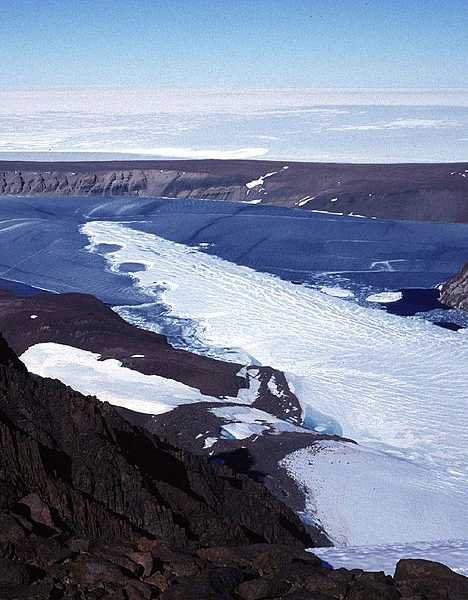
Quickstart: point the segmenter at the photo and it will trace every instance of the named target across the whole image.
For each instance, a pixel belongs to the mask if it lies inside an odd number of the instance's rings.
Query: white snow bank
[[[402,297],[402,292],[382,292],[381,293],[377,293],[369,295],[366,299],[367,302],[376,303],[389,303],[399,301]]]
[[[468,577],[468,541],[464,540],[429,542],[424,542],[409,544],[400,544],[369,546],[321,548],[314,548],[310,550],[335,568],[343,568],[352,569],[357,568],[369,571],[383,571],[389,575],[393,575],[398,560],[408,558],[430,560],[444,564],[456,572]]]
[[[116,359],[99,360],[100,355],[65,345],[53,343],[40,343],[31,347],[22,354],[20,358],[29,371],[41,376],[55,378],[84,394],[97,396],[100,400],[145,414],[159,414],[170,411],[178,405],[202,401],[219,402],[218,398],[203,395],[197,390],[179,382],[154,375],[146,375],[125,367]]]

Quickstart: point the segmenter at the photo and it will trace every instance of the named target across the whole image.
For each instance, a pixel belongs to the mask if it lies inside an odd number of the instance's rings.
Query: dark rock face
[[[259,484],[171,446],[122,419],[112,407],[76,393],[59,382],[31,376],[0,337],[0,595],[0,599],[71,600],[93,599],[154,600],[316,599],[327,600],[466,599],[468,580],[439,565],[422,561],[400,561],[395,580],[380,573],[328,569],[317,557],[302,550],[312,542],[296,518]]]
[[[452,278],[445,283],[441,289],[440,300],[442,303],[452,308],[458,308],[468,311],[468,263],[466,263],[460,271]]]
[[[268,161],[196,160],[174,160],[151,161],[127,161],[60,163],[0,162],[0,195],[103,195],[214,199],[233,202],[259,200],[263,203],[348,214],[352,213],[380,218],[442,222],[468,222],[467,177],[468,163],[440,164],[404,164],[374,165],[311,163],[285,163]],[[266,178],[262,184],[249,189],[245,185],[272,171],[274,176]]]
[[[44,528],[48,526],[49,516],[36,505],[30,494],[37,494],[48,506],[53,507],[57,518],[77,535],[89,537],[129,535],[137,531],[158,537],[180,546],[246,543],[253,540],[294,544],[310,544],[311,540],[294,514],[276,500],[260,485],[248,478],[233,474],[229,469],[209,465],[207,461],[176,449],[140,429],[131,426],[108,405],[74,392],[56,380],[47,380],[32,376],[11,364],[11,352],[4,344],[0,365],[0,438],[2,450],[0,457],[0,508],[10,508],[21,499],[24,510],[33,515],[41,514]]]
[[[234,439],[222,434],[222,426],[236,421],[227,417],[217,417],[212,411],[221,405],[204,402],[181,405],[169,412],[157,415],[146,415],[120,408],[116,408],[127,420],[194,454],[208,456],[211,463],[226,465],[235,472],[245,474],[264,485],[279,499],[296,512],[303,512],[306,508],[306,495],[303,489],[281,465],[282,459],[298,449],[310,447],[322,440],[336,440],[353,442],[336,436],[319,434],[303,428],[297,428],[293,431],[277,431],[274,424],[268,425],[268,413],[265,414],[265,431],[261,434],[253,434],[242,439]],[[316,546],[328,546],[332,545],[324,531],[316,526],[309,530]],[[220,406],[228,408],[227,414],[232,411],[234,415],[239,405],[226,403]],[[258,408],[255,401],[251,408]],[[286,420],[287,415],[281,417]]]

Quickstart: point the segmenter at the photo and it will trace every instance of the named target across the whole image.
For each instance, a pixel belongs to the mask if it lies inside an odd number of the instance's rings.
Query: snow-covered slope
[[[90,250],[103,250],[101,244],[115,244],[120,248],[105,255],[116,274],[121,263],[142,263],[146,269],[132,273],[136,283],[168,306],[167,319],[189,319],[194,328],[186,337],[188,346],[197,338],[197,349],[204,347],[226,358],[236,359],[233,348],[263,364],[268,364],[285,371],[303,405],[308,425],[318,429],[335,424],[335,431],[355,440],[367,448],[350,454],[351,475],[339,468],[329,481],[339,482],[349,477],[354,483],[355,493],[342,494],[342,486],[336,484],[337,507],[330,506],[328,497],[317,496],[310,501],[323,522],[331,522],[333,516],[342,515],[341,529],[336,534],[343,543],[381,543],[385,541],[409,541],[468,536],[468,522],[457,516],[466,514],[468,506],[468,486],[466,465],[468,457],[468,430],[465,410],[468,393],[468,346],[464,335],[438,328],[424,321],[393,316],[376,309],[367,308],[239,266],[156,236],[131,229],[131,224],[91,222],[81,228],[91,241]],[[328,452],[314,456],[317,477],[327,475]],[[374,490],[382,488],[396,500],[380,504],[373,500]],[[299,480],[303,480],[303,462],[290,459],[289,467]],[[424,519],[418,510],[410,510],[406,498],[412,498],[423,506]],[[382,522],[392,522],[397,529],[380,529]],[[347,528],[345,518],[353,513],[354,526]],[[330,450],[342,459],[338,443]],[[365,475],[357,482],[355,474],[362,471]],[[356,503],[357,499],[365,503],[365,511]],[[440,516],[441,511],[452,517]]]
[[[280,464],[307,490],[307,512],[314,514],[335,544],[369,545],[416,541],[420,539],[437,540],[466,534],[467,500],[448,483],[444,486],[431,480],[436,477],[435,471],[422,461],[416,461],[396,457],[391,454],[352,444],[324,441],[311,448],[300,449],[287,456]]]

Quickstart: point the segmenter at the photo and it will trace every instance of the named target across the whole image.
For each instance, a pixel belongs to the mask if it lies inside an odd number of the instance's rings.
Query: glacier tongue
[[[117,244],[121,249],[105,254],[109,265],[116,273],[121,263],[136,262],[146,265],[146,270],[133,273],[135,284],[164,303],[174,318],[191,320],[196,330],[196,337],[207,347],[226,348],[225,360],[230,358],[229,348],[239,348],[262,364],[267,364],[286,372],[303,406],[308,406],[338,422],[344,436],[353,438],[365,448],[349,451],[348,459],[353,465],[351,476],[344,467],[336,470],[335,493],[340,494],[341,512],[343,527],[336,535],[345,543],[378,543],[468,536],[468,523],[460,517],[468,513],[468,420],[465,413],[468,396],[468,347],[466,337],[420,320],[395,316],[376,309],[368,308],[231,263],[177,243],[131,229],[132,225],[94,221],[84,225],[81,230],[91,241],[90,250],[98,250],[100,244]],[[310,498],[309,507],[326,523],[331,516],[328,496],[312,493],[317,481],[333,471],[335,466],[327,468],[328,454],[318,452],[310,461],[316,468],[306,469]],[[388,495],[411,498],[425,507],[422,519],[417,503],[411,511],[406,501],[378,504],[377,496],[372,503],[374,488],[385,490]],[[358,493],[341,494],[340,477],[345,481],[350,477],[363,488]],[[291,457],[288,467],[303,481],[304,460]],[[371,512],[355,519],[352,514],[361,510],[357,500]],[[394,535],[388,528],[377,531],[385,519],[395,525]],[[350,528],[344,527],[345,514],[356,524]],[[331,451],[341,455],[341,445],[337,443]],[[365,473],[360,482],[356,475],[360,470]],[[450,519],[439,514],[445,510]]]

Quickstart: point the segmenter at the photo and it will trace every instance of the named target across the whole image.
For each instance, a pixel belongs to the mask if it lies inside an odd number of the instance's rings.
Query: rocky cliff
[[[449,307],[462,309],[468,311],[468,263],[466,263],[459,272],[442,286],[440,297],[441,302]]]
[[[468,163],[440,164],[365,165],[312,163],[281,163],[269,161],[235,161],[227,160],[169,161],[129,161],[58,163],[0,162],[0,195],[96,195],[215,199],[223,201],[260,203],[381,218],[418,220],[440,222],[468,222]]]

